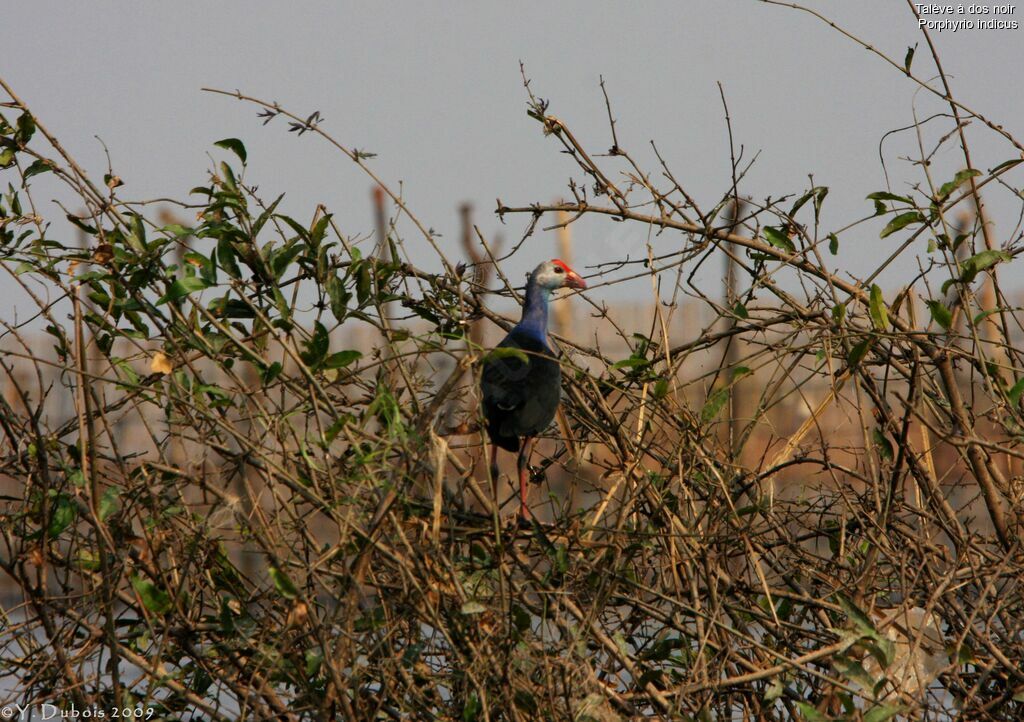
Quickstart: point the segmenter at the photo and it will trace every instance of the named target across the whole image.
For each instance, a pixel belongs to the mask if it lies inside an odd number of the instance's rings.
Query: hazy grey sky
[[[760,157],[742,190],[758,198],[806,189],[808,172],[833,189],[826,219],[837,226],[870,209],[864,194],[885,187],[877,146],[884,132],[912,123],[913,83],[808,14],[747,0],[652,2],[175,2],[22,0],[5,4],[0,72],[84,166],[101,178],[106,163],[96,134],[107,143],[126,198],[182,197],[205,178],[212,142],[230,135],[243,139],[249,149],[249,180],[267,197],[288,190],[288,211],[306,220],[320,201],[331,207],[347,234],[372,231],[368,178],[315,137],[290,135],[281,121],[262,127],[252,106],[200,92],[202,85],[241,90],[303,114],[320,110],[327,130],[347,145],[379,153],[373,167],[391,184],[402,180],[409,205],[455,249],[458,202],[472,200],[485,233],[499,228],[492,214],[496,196],[515,205],[562,196],[575,166],[526,114],[518,61],[524,61],[536,92],[596,151],[611,145],[598,78],[603,73],[612,98],[621,144],[653,166],[648,140],[655,139],[677,176],[697,199],[710,206],[729,186],[727,137],[716,80],[728,96],[736,141]],[[1024,30],[978,30],[933,34],[958,97],[1024,138],[1024,97],[1018,87],[1024,52]],[[929,77],[931,61],[907,5],[896,0],[861,0],[811,4],[901,62],[908,45],[921,42],[914,68]],[[578,226],[576,259],[581,267],[643,249],[644,236],[636,226],[594,220]],[[893,239],[879,240],[879,221],[844,239],[843,262],[855,273],[895,247]],[[978,167],[986,170],[1014,154],[976,123],[968,129]],[[912,136],[905,134],[887,146],[895,181],[915,176],[894,158],[900,148],[913,151]],[[1009,233],[1019,208],[993,199],[997,231]],[[963,164],[953,145],[936,159],[936,174],[951,174]],[[512,267],[518,272],[552,252],[541,238]],[[918,99],[922,117],[945,108],[923,94]],[[505,233],[517,238],[527,219],[511,217]],[[906,267],[883,279],[894,286]],[[669,248],[679,237],[658,239]],[[1024,12],[1005,17],[1024,23]]]

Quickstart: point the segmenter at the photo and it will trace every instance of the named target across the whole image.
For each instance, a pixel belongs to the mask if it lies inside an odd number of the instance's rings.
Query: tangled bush
[[[475,398],[487,332],[509,328],[513,318],[495,312],[485,280],[494,269],[507,296],[517,295],[492,244],[479,233],[473,266],[448,260],[433,233],[372,170],[370,156],[336,141],[311,117],[235,93],[273,123],[328,143],[371,177],[397,211],[369,244],[346,234],[326,207],[299,221],[253,190],[245,147],[235,138],[216,143],[224,159],[181,207],[196,212],[194,223],[171,222],[120,196],[114,170],[96,183],[6,84],[10,102],[0,124],[0,165],[10,185],[0,210],[4,271],[37,308],[30,319],[3,321],[1,569],[17,598],[2,609],[3,704],[145,709],[163,719],[791,719],[945,718],[954,709],[972,719],[1019,719],[1024,698],[1020,466],[1024,361],[1014,346],[1022,318],[996,279],[1020,252],[1019,229],[1000,245],[986,222],[980,191],[1007,191],[1022,148],[1008,133],[921,80],[948,106],[949,124],[918,160],[922,178],[912,189],[873,191],[870,215],[832,230],[821,225],[829,188],[817,185],[758,204],[740,193],[745,168],[733,157],[733,182],[713,208],[702,208],[664,164],[650,173],[618,142],[610,103],[612,149],[599,157],[527,87],[530,115],[577,166],[568,202],[497,207],[510,226],[522,217],[524,242],[542,225],[567,226],[589,214],[631,224],[651,240],[646,259],[611,258],[588,272],[597,287],[648,277],[653,290],[649,329],[625,328],[594,291],[590,333],[555,336],[564,370],[563,410],[532,473],[547,495],[532,529],[510,525],[509,487],[488,473]],[[865,278],[852,278],[830,264],[841,245],[868,233],[902,240],[890,258]],[[1013,157],[982,172],[972,165],[962,126],[969,117],[1006,139]],[[33,198],[33,179],[45,173],[65,184],[84,208],[52,223]],[[897,258],[917,255],[922,270],[893,295],[874,281]],[[965,166],[945,179],[933,178],[925,159],[951,142],[961,144]],[[693,269],[724,254],[731,279],[726,296],[695,281]],[[434,249],[434,263],[412,264],[411,245]],[[704,323],[680,334],[678,318],[687,308]],[[86,237],[84,246],[68,239],[72,225]]]

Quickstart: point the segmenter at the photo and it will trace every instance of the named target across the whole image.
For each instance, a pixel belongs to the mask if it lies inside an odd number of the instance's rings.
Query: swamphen
[[[562,261],[555,259],[540,264],[531,274],[527,283],[522,318],[497,347],[517,349],[522,353],[499,353],[485,359],[481,383],[483,412],[492,446],[491,461],[492,478],[497,478],[497,447],[518,453],[517,467],[519,476],[521,509],[519,514],[523,520],[531,518],[526,502],[528,462],[535,437],[551,424],[560,402],[561,380],[560,366],[547,343],[548,308],[551,291],[565,287],[585,290],[586,282]]]

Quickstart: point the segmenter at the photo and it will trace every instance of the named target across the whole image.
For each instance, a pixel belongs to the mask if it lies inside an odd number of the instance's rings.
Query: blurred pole
[[[461,229],[460,240],[468,261],[472,266],[472,280],[479,287],[486,287],[489,282],[493,270],[486,257],[474,242],[472,215],[474,206],[467,202],[459,206]],[[484,327],[479,319],[468,320],[468,330],[467,335],[470,348],[479,350],[483,346],[484,338]]]
[[[957,215],[953,230],[954,238],[962,234],[970,235],[975,221],[975,216],[971,212],[965,211]],[[965,330],[966,325],[964,321],[965,316],[970,313],[970,309],[964,308],[955,317],[954,325],[949,330],[949,336],[960,336]],[[970,255],[972,248],[966,238],[956,249],[954,254],[958,264],[962,264]],[[960,303],[957,295],[957,287],[953,286],[944,302],[948,308],[953,309]],[[986,274],[982,297],[978,299],[984,306],[984,293],[990,284],[991,279]]]
[[[387,225],[386,198],[384,190],[379,185],[372,188],[372,196],[374,208],[374,215],[375,227],[377,239],[376,238],[375,256],[384,261],[391,261],[390,246],[387,239]]]
[[[385,190],[378,185],[373,188],[372,194],[374,209],[374,217],[377,240],[374,253],[375,258],[385,264],[390,263],[395,260],[388,232],[387,208]],[[379,305],[381,316],[382,332],[387,339],[387,333],[390,329],[390,322],[393,316],[393,301]],[[380,289],[374,281],[374,291],[379,294]]]
[[[992,312],[983,321],[978,331],[985,348],[985,353],[988,359],[997,365],[1004,366],[1007,362],[1006,354],[1002,344],[1007,340],[1003,338],[1002,329],[999,325],[1001,314],[993,312],[999,308],[994,268],[982,274],[983,280],[978,299],[981,312]],[[975,219],[966,213],[961,216],[962,233],[970,233]],[[965,242],[961,247],[967,246]]]
[[[729,396],[727,433],[730,452],[733,458],[739,461],[737,457],[741,451],[740,445],[742,440],[743,419],[748,416],[749,405],[746,401],[750,386],[742,380],[735,383]],[[724,253],[724,299],[723,306],[726,310],[728,327],[733,329],[737,324],[738,320],[733,311],[738,300],[736,263],[731,253]],[[727,341],[722,366],[727,370],[726,384],[731,381],[731,374],[742,358],[742,343],[739,335],[733,335]],[[746,204],[743,200],[737,198],[730,204],[726,218],[730,233],[735,233],[744,212]]]
[[[567,225],[571,215],[565,211],[559,211],[557,217],[559,226],[556,232],[556,240],[558,257],[571,267],[573,263],[571,226]],[[563,301],[554,305],[553,312],[556,332],[559,336],[571,340],[573,327],[573,316],[571,304]]]

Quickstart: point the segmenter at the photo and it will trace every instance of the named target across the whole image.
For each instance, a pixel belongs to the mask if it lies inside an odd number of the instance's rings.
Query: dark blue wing
[[[520,437],[535,435],[543,431],[552,421],[560,399],[560,368],[545,344],[529,335],[519,333],[514,329],[498,347],[522,350],[523,354],[500,354],[485,361],[481,382],[484,414],[491,440],[502,448],[514,451],[519,449]]]

